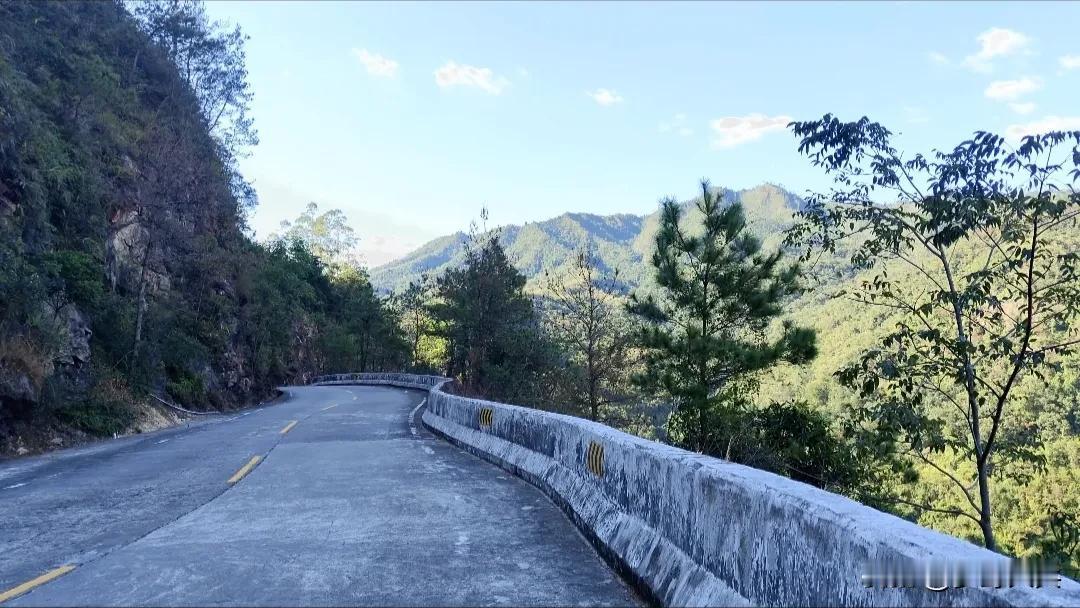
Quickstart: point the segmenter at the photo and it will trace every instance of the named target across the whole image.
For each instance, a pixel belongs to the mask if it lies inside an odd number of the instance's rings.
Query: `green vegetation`
[[[604,302],[604,309],[622,309],[631,291],[641,300],[680,302],[692,312],[693,292],[670,291],[644,264],[656,252],[661,266],[677,269],[684,288],[700,257],[707,217],[730,214],[733,227],[740,206],[746,221],[743,232],[757,235],[760,257],[806,254],[802,289],[779,299],[765,328],[752,337],[763,345],[779,345],[786,324],[817,333],[817,357],[778,362],[744,375],[725,392],[717,382],[708,392],[703,450],[838,492],[934,528],[978,542],[985,542],[979,510],[973,509],[954,480],[963,480],[978,505],[978,474],[966,445],[964,417],[937,387],[918,395],[903,387],[955,381],[955,353],[965,353],[945,331],[920,335],[921,300],[914,311],[874,304],[871,298],[933,297],[933,283],[919,270],[891,252],[901,242],[867,220],[918,213],[916,201],[875,206],[863,219],[871,231],[825,242],[817,218],[837,200],[817,196],[805,201],[772,185],[739,192],[707,188],[698,200],[666,204],[658,213],[631,221],[570,214],[525,228],[506,227],[497,237],[507,257],[520,272],[551,344],[558,349],[530,374],[559,384],[515,402],[589,417],[587,346],[588,303]],[[1003,404],[987,472],[991,526],[998,550],[1022,556],[1045,556],[1066,564],[1080,564],[1076,539],[1080,524],[1080,357],[1063,346],[1039,361],[984,349],[977,371],[987,382],[1025,360]],[[1019,218],[1044,204],[1060,218],[1042,256],[1045,269],[1032,275],[1061,305],[1045,309],[1044,342],[1031,342],[1027,352],[1071,341],[1064,319],[1076,304],[1076,279],[1067,277],[1072,261],[1059,257],[1077,249],[1080,237],[1064,199],[1027,194],[1027,188],[1009,190],[1011,197],[980,202],[969,192],[953,186],[937,194],[951,205],[927,203],[943,214],[971,205],[973,212],[959,217],[940,215],[936,221],[954,228],[963,220],[977,223],[976,233],[1022,222]],[[939,291],[937,308],[955,298],[985,327],[972,334],[973,348],[1005,349],[1010,345],[986,331],[996,321],[1005,337],[1016,327],[1002,325],[1025,306],[1007,304],[1014,273],[1025,258],[1023,232],[1013,232],[1013,254],[987,258],[989,241],[952,235],[947,259],[960,283],[955,296]],[[628,379],[635,372],[649,375],[649,342],[628,345],[620,372],[603,380],[597,419],[638,434],[696,448],[693,425],[681,425],[680,401],[664,390],[641,393]],[[458,236],[441,239],[403,260],[372,272],[377,281],[398,275],[415,279],[408,268],[454,269],[461,254]],[[690,354],[663,350],[676,342],[657,338],[653,377],[662,379],[666,362]],[[981,433],[990,433],[997,407],[987,399]],[[450,345],[433,331],[420,337],[433,342],[430,354]],[[609,327],[611,344],[627,336],[627,327],[618,322]],[[930,273],[934,255],[914,254],[908,257]],[[903,374],[896,363],[908,363],[914,348],[925,350]],[[441,356],[421,357],[429,368],[444,369]],[[676,246],[679,239],[692,239],[689,256]],[[925,218],[916,225],[928,235],[936,228]],[[954,163],[975,153],[962,147]],[[948,324],[948,315],[925,320]],[[915,441],[924,457],[909,453]],[[716,319],[735,318],[716,310]],[[566,340],[568,327],[578,340]]]
[[[500,240],[509,259],[526,277],[528,291],[543,291],[544,271],[568,271],[580,249],[588,245],[603,268],[619,268],[619,281],[627,287],[649,282],[648,261],[651,255],[660,216],[657,212],[646,216],[624,214],[605,216],[584,213],[567,213],[549,220],[518,226],[505,226],[500,229]],[[459,266],[464,260],[464,243],[469,237],[464,231],[432,240],[410,254],[371,271],[372,283],[382,292],[400,292],[421,275],[435,276],[449,268]],[[737,201],[743,204],[750,228],[762,236],[765,248],[776,247],[782,240],[782,229],[790,225],[792,212],[799,204],[798,198],[775,185],[763,185],[751,189],[739,191],[716,189],[726,203]],[[696,210],[687,202],[687,216],[690,221],[699,221]]]
[[[578,411],[591,420],[611,420],[613,412],[611,406],[629,398],[626,383],[631,367],[631,342],[628,321],[620,304],[618,269],[604,269],[590,243],[578,252],[568,270],[561,273],[546,273],[547,311],[548,329],[557,344],[568,356],[570,365],[566,380],[566,387]]]
[[[447,341],[446,374],[459,378],[464,393],[529,404],[544,384],[543,373],[553,368],[549,363],[550,347],[541,330],[532,302],[524,293],[525,277],[510,265],[496,233],[473,236],[466,245],[465,262],[461,267],[449,269],[437,279],[435,300],[431,308],[436,324],[436,333]]]
[[[422,275],[419,280],[410,282],[407,288],[393,299],[393,307],[398,310],[401,316],[401,325],[409,346],[410,360],[409,370],[419,373],[439,373],[437,362],[446,360],[445,342],[435,335],[435,323],[429,303],[433,300],[436,286],[428,275]]]
[[[13,451],[8,425],[67,426],[96,436],[126,431],[151,392],[196,409],[226,408],[259,398],[283,382],[302,382],[316,373],[340,369],[398,369],[408,357],[395,314],[377,297],[364,272],[343,256],[350,239],[339,212],[320,213],[313,205],[280,237],[262,245],[245,236],[245,216],[254,203],[253,191],[236,170],[236,160],[258,140],[247,110],[253,95],[247,82],[241,30],[210,22],[199,2],[139,3],[0,3],[0,186],[0,452]]]
[[[782,305],[799,292],[797,266],[782,266],[782,252],[763,253],[761,242],[746,231],[746,222],[741,204],[726,205],[703,181],[701,198],[695,205],[703,218],[700,234],[692,234],[680,224],[681,208],[675,199],[664,199],[652,262],[660,295],[634,296],[629,310],[641,320],[637,343],[645,350],[644,371],[635,379],[645,390],[664,393],[676,407],[668,422],[669,432],[677,443],[703,453],[719,455],[731,459],[736,443],[743,444],[738,422],[753,397],[753,373],[784,361],[798,365],[816,356],[815,334],[786,323],[771,337],[769,328],[782,312]]]
[[[858,305],[897,312],[896,322],[877,344],[836,374],[841,385],[859,392],[860,402],[853,410],[853,432],[878,463],[896,460],[928,466],[953,483],[956,500],[944,495],[922,503],[896,495],[888,498],[921,510],[964,517],[978,524],[986,547],[996,548],[990,488],[992,480],[1027,474],[1028,467],[1042,465],[1037,421],[1023,419],[1015,389],[1026,378],[1041,380],[1080,344],[1080,282],[1077,278],[1080,255],[1073,249],[1080,210],[1080,196],[1069,188],[1080,167],[1080,132],[1029,136],[1014,150],[999,136],[981,132],[952,151],[904,159],[889,143],[891,132],[866,119],[846,124],[829,115],[821,120],[794,124],[793,130],[802,138],[799,148],[834,177],[840,189],[811,197],[789,234],[793,243],[834,253],[837,239],[860,238],[849,259],[855,269],[877,271],[851,288],[849,298]],[[873,195],[886,191],[890,203],[876,203]],[[898,266],[908,272],[889,277]]]
[[[1074,191],[1080,133],[1027,138],[1015,151],[997,136],[981,133],[951,151],[904,158],[889,145],[889,131],[867,120],[844,124],[832,117],[793,125],[811,162],[836,176],[838,191],[803,200],[772,184],[737,192],[703,185],[701,198],[680,203],[669,199],[648,216],[569,213],[546,222],[450,235],[368,275],[351,255],[357,239],[341,212],[311,205],[266,243],[252,242],[244,227],[255,197],[236,164],[256,140],[241,30],[210,22],[199,3],[168,1],[153,4],[0,2],[0,451],[9,452],[12,425],[60,426],[100,437],[127,431],[152,393],[196,409],[228,408],[261,397],[281,383],[302,383],[322,372],[408,369],[453,375],[463,393],[586,416],[639,434],[791,476],[1009,553],[1080,563],[1080,357],[1078,352],[1080,200]]]

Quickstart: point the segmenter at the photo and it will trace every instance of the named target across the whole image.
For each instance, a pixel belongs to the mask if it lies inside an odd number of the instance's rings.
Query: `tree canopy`
[[[1008,476],[1017,462],[1038,463],[1038,432],[1009,414],[1017,402],[1016,388],[1025,375],[1042,378],[1079,344],[1080,281],[1076,281],[1080,256],[1066,237],[1076,232],[1080,198],[1073,185],[1080,174],[1080,132],[1056,132],[1026,137],[1015,148],[1000,136],[980,131],[951,150],[904,158],[891,144],[891,131],[866,119],[846,123],[828,114],[822,120],[793,123],[792,130],[801,138],[799,149],[834,178],[836,189],[810,196],[787,240],[812,255],[815,250],[834,252],[842,239],[858,239],[849,257],[854,268],[876,271],[842,296],[858,304],[903,313],[879,343],[836,374],[841,383],[858,391],[862,398],[855,417],[857,434],[881,457],[897,455],[924,463],[952,481],[961,504],[915,504],[901,496],[890,497],[924,509],[970,518],[980,526],[986,547],[995,548],[990,489],[992,478]],[[950,405],[945,410],[928,407],[939,400]],[[896,277],[896,267],[911,271]]]
[[[782,314],[782,304],[799,292],[797,265],[784,265],[782,252],[763,253],[760,240],[748,233],[742,206],[725,203],[705,180],[701,183],[702,197],[695,204],[703,218],[701,234],[691,234],[681,223],[682,209],[675,199],[662,200],[661,222],[651,260],[660,296],[635,297],[629,310],[641,320],[639,340],[644,350],[644,373],[637,378],[641,386],[670,395],[676,408],[671,423],[682,443],[698,451],[725,454],[727,445],[718,445],[713,429],[724,424],[715,419],[745,396],[752,383],[749,374],[783,361],[800,364],[816,356],[814,332],[783,323],[775,335],[769,335],[772,324]]]

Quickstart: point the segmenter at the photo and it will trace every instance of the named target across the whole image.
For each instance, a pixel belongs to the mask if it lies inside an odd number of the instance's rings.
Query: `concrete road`
[[[56,577],[9,601],[4,606],[79,605],[629,605],[640,602],[604,563],[557,507],[532,486],[430,435],[420,426],[417,408],[425,393],[389,387],[290,387],[288,400],[238,415],[50,455],[0,463],[0,594],[47,573]]]

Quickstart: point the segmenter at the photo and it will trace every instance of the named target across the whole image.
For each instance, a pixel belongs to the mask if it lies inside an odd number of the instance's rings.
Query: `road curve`
[[[640,602],[605,564],[558,509],[532,486],[428,434],[412,414],[425,393],[384,387],[290,387],[287,401],[237,415],[50,455],[0,463],[0,597],[13,588],[24,592],[3,605],[632,605]]]

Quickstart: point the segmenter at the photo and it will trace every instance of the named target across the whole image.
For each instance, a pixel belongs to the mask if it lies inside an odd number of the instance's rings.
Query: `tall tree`
[[[517,388],[529,382],[528,374],[535,363],[533,347],[538,329],[532,301],[524,294],[525,277],[510,264],[500,243],[497,230],[477,235],[475,230],[465,249],[465,261],[461,267],[448,269],[437,281],[436,291],[438,298],[431,309],[448,344],[448,374],[459,377],[466,393],[484,395],[490,398],[516,397]]]
[[[691,234],[681,222],[684,213],[675,199],[662,200],[660,224],[651,261],[660,295],[633,296],[629,310],[640,319],[639,344],[645,349],[644,372],[636,378],[642,387],[669,395],[675,408],[669,426],[680,443],[701,452],[725,454],[729,447],[717,445],[715,426],[722,425],[725,413],[745,400],[752,387],[749,374],[783,361],[802,363],[816,356],[814,333],[785,322],[774,335],[770,330],[782,312],[782,304],[799,291],[798,266],[782,264],[782,252],[763,253],[761,242],[749,233],[741,204],[723,204],[722,196],[702,181],[702,196],[694,205],[702,217],[702,234]]]
[[[330,313],[335,322],[326,333],[337,333],[347,341],[346,357],[339,357],[340,365],[344,365],[346,369],[363,372],[394,367],[400,370],[407,347],[404,343],[395,312],[376,294],[364,270],[354,266],[342,266],[334,272],[331,284],[335,296],[331,303]]]
[[[159,0],[128,3],[130,8],[151,40],[168,55],[197,98],[207,129],[217,140],[228,158],[233,159],[243,154],[247,147],[257,144],[258,138],[249,110],[254,96],[247,79],[245,44],[248,38],[238,26],[230,28],[224,23],[209,20],[203,3],[195,0]]]
[[[250,259],[253,269],[242,277],[238,290],[246,303],[241,311],[238,335],[250,353],[252,371],[255,381],[262,385],[284,382],[301,382],[318,372],[318,361],[309,355],[310,350],[305,343],[305,327],[314,313],[324,308],[330,292],[330,285],[323,265],[303,241],[272,240],[265,245],[252,245]]]
[[[833,177],[837,187],[829,193],[811,195],[787,241],[813,251],[836,252],[839,241],[855,238],[849,261],[857,268],[873,274],[847,296],[857,303],[900,314],[900,319],[877,346],[837,374],[842,383],[860,393],[856,430],[881,456],[900,457],[924,464],[951,481],[961,506],[917,503],[898,495],[888,497],[922,511],[934,511],[970,519],[980,528],[986,547],[996,548],[990,490],[992,478],[1007,475],[1012,463],[1037,461],[1037,434],[1007,413],[1017,405],[1016,386],[1024,376],[1040,377],[1080,342],[1076,320],[1080,307],[1079,257],[1063,240],[1080,218],[1080,196],[1073,187],[1080,173],[1080,132],[1055,132],[1022,138],[1015,149],[1001,136],[980,131],[951,150],[905,158],[891,144],[891,131],[865,118],[847,123],[827,114],[821,120],[792,123],[793,132],[801,138],[799,150]]]
[[[180,100],[168,98],[159,105],[162,114],[147,122],[137,141],[138,145],[128,158],[118,181],[126,185],[128,196],[110,203],[110,221],[108,227],[109,269],[113,291],[120,287],[137,294],[135,333],[129,357],[129,369],[144,365],[142,347],[145,336],[147,314],[154,300],[162,295],[179,274],[178,267],[196,267],[195,253],[200,240],[210,235],[222,235],[222,242],[229,238],[223,235],[238,219],[235,200],[227,188],[219,187],[225,182],[209,137],[200,137],[198,120],[186,112]],[[207,267],[190,274],[197,281],[185,286],[193,300],[204,285],[198,281],[212,274]]]
[[[421,367],[420,346],[422,338],[427,334],[431,332],[428,305],[433,287],[428,275],[422,275],[418,281],[410,281],[408,286],[397,298],[402,314],[403,327],[410,345],[411,355],[410,367],[415,370]]]
[[[620,379],[625,378],[630,338],[626,322],[618,303],[619,278],[617,270],[605,270],[590,243],[577,252],[568,270],[559,274],[545,272],[545,285],[551,304],[548,314],[553,335],[560,346],[570,354],[571,361],[580,367],[581,377],[575,392],[580,409],[592,420],[599,420],[602,406],[611,403],[617,392]]]
[[[332,265],[343,264],[355,266],[360,264],[353,252],[359,240],[343,212],[337,209],[333,209],[320,213],[316,202],[310,202],[302,213],[293,221],[281,221],[279,233],[275,234],[273,238],[299,239],[307,243],[310,248],[325,264]]]

